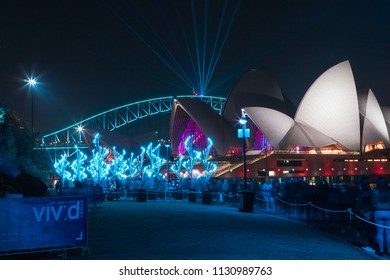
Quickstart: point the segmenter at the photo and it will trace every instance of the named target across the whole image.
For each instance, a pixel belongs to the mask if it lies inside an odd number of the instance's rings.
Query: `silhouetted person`
[[[73,183],[75,188],[82,189],[83,187],[83,185],[81,181],[77,180],[76,179]]]
[[[55,186],[55,190],[56,188],[57,195],[61,195],[62,193],[62,180],[60,179],[56,182]]]
[[[266,211],[274,213],[276,212],[275,199],[274,194],[274,190],[272,182],[270,179],[267,179],[263,184],[261,190],[262,195],[266,205]]]
[[[368,244],[367,244],[371,249],[377,249],[375,235],[376,237],[376,230],[375,225],[369,223],[364,220],[371,222],[375,222],[374,215],[374,210],[372,200],[372,192],[369,181],[367,177],[362,177],[360,181],[360,193],[356,200],[356,204],[354,209],[354,213],[361,217],[363,221],[359,220],[361,224],[363,230],[366,235]]]
[[[372,193],[372,199],[373,205],[375,212],[375,222],[377,225],[377,239],[379,251],[378,254],[383,255],[385,251],[390,250],[390,228],[385,228],[390,226],[390,189],[387,181],[384,177],[380,177],[377,181],[376,187]]]

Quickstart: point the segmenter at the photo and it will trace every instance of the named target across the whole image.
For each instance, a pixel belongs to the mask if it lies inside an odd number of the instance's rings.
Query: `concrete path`
[[[375,255],[371,255],[356,247],[348,245],[345,241],[334,238],[323,232],[269,215],[258,213],[240,213],[237,208],[230,206],[191,204],[187,202],[176,201],[166,202],[156,201],[143,203],[131,201],[112,201],[98,205],[90,211],[88,243],[89,254],[78,258],[108,260],[209,260],[254,260],[258,259],[271,260],[367,260],[377,259]]]

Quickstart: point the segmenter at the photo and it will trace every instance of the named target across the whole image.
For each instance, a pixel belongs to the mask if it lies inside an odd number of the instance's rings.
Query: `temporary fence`
[[[0,199],[0,206],[1,210],[0,215],[0,256],[29,253],[60,251],[65,252],[71,249],[86,249],[87,245],[87,239],[88,205],[85,197],[75,196],[71,197],[50,197],[28,198],[4,198]]]
[[[137,190],[109,191],[104,194],[104,201],[113,201],[117,200],[126,201],[138,201],[142,202],[149,201],[187,201],[191,203],[215,204],[232,203],[237,202],[237,194],[232,195],[219,192],[211,191],[178,190],[157,190],[139,189]]]
[[[384,226],[362,217],[353,212],[352,208],[342,209],[331,209],[317,205],[310,201],[302,203],[298,203],[286,201],[277,196],[270,199],[265,199],[261,197],[256,197],[257,205],[259,211],[298,222],[310,227],[316,228],[329,233],[335,236],[342,238],[348,242],[348,244],[364,247],[368,245],[368,239],[367,234],[374,234],[376,227],[390,228],[390,227]],[[373,227],[369,233],[369,227]],[[371,238],[375,239],[375,235]]]

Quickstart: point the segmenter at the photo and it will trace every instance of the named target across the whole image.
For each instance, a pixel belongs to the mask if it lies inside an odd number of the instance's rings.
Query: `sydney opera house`
[[[276,80],[269,74],[259,69],[251,69],[240,78],[231,90],[220,113],[214,110],[200,100],[188,98],[175,98],[170,118],[170,138],[173,157],[183,152],[183,141],[190,134],[195,136],[193,145],[204,146],[207,136],[214,140],[213,160],[218,161],[219,168],[215,176],[223,178],[243,177],[243,147],[245,147],[247,178],[303,177],[310,181],[322,176],[330,180],[345,180],[360,175],[374,176],[390,174],[389,153],[390,109],[380,105],[371,89],[356,89],[353,72],[348,61],[344,61],[330,68],[315,80],[306,92],[297,107],[283,94]],[[245,128],[249,128],[250,134],[244,138],[245,144],[238,136],[239,120],[245,116],[248,120]]]

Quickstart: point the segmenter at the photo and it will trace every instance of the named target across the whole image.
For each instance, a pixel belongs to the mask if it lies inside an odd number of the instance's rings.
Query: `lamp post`
[[[245,154],[246,147],[246,143],[245,139],[247,135],[246,134],[246,127],[247,119],[244,115],[239,121],[242,127],[242,138],[243,156],[243,170],[244,184],[244,188],[242,189],[246,190],[247,188],[247,179],[246,172],[247,174],[246,161],[246,152]]]
[[[32,90],[37,84],[37,80],[34,78],[31,77],[26,80],[26,81],[29,88],[29,91],[31,95],[31,134],[32,148],[34,148],[34,94]]]
[[[166,147],[167,161],[167,178],[168,188],[169,186],[169,151],[170,143],[165,143],[164,146]]]
[[[243,190],[239,193],[240,205],[239,211],[244,212],[253,212],[254,198],[254,192],[252,191],[247,190],[247,179],[246,172],[247,174],[246,161],[246,152],[245,154],[246,147],[246,143],[245,139],[249,137],[250,137],[250,130],[246,128],[247,121],[248,121],[247,117],[243,114],[243,117],[239,120],[239,124],[240,122],[242,128],[238,130],[238,138],[242,138],[243,156],[243,168],[244,186]]]

